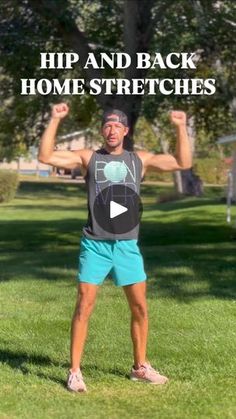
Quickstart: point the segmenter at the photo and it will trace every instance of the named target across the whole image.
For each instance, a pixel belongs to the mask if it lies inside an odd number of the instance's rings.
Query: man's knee
[[[143,302],[136,302],[132,303],[130,309],[131,307],[132,317],[138,320],[142,320],[147,319],[148,315],[147,310],[147,306],[145,301]]]
[[[76,304],[74,315],[74,317],[81,319],[87,320],[90,316],[92,312],[95,305],[96,298],[96,294],[89,292],[80,289],[80,290],[78,294],[78,298]]]
[[[76,305],[74,315],[75,318],[83,320],[87,320],[90,316],[93,310],[95,303],[95,301],[91,300],[80,300]]]

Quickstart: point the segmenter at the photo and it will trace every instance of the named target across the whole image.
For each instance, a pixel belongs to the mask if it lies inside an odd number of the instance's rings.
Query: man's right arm
[[[58,128],[61,121],[64,117],[66,117],[69,111],[67,104],[61,103],[53,106],[51,116],[49,123],[42,136],[40,144],[38,156],[38,160],[43,163],[62,168],[69,169],[73,169],[79,167],[84,166],[82,156],[90,152],[90,150],[66,151],[55,151],[55,140]]]

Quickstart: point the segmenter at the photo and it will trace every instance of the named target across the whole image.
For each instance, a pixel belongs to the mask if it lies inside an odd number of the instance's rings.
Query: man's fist
[[[67,116],[68,112],[69,112],[69,108],[67,104],[65,103],[59,103],[61,104],[57,104],[52,107],[52,111],[51,114],[52,118],[55,118],[62,119]]]
[[[186,125],[186,113],[182,111],[171,111],[170,114],[170,119],[173,124],[177,126]]]

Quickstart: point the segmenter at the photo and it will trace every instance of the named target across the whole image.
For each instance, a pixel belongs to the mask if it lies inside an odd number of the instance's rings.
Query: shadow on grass
[[[184,303],[189,303],[194,300],[207,297],[212,298],[217,298],[231,300],[235,300],[236,296],[235,273],[232,266],[227,269],[223,268],[219,274],[217,268],[213,269],[209,265],[206,267],[193,266],[193,275],[189,275],[184,273],[178,273],[170,272],[164,273],[161,269],[161,263],[160,265],[161,273],[153,273],[153,271],[149,269],[151,279],[149,282],[149,286],[148,290],[150,298],[163,297],[176,299]],[[198,274],[198,279],[193,276]],[[210,274],[208,273],[208,269],[211,269]]]
[[[70,219],[41,221],[25,220],[19,221],[17,220],[0,222],[0,244],[1,252],[12,251],[30,251],[34,252],[47,248],[52,248],[63,246],[74,246],[78,244],[82,229],[86,222],[86,220],[68,218]]]
[[[167,221],[162,217],[161,222],[158,222],[158,214],[155,220],[150,221],[150,220],[144,218],[141,223],[140,230],[140,244],[148,246],[171,246],[176,245],[176,246],[184,244],[189,246],[199,244],[215,244],[224,242],[233,242],[234,236],[234,232],[231,226],[222,223],[222,219],[221,215],[213,214],[212,218],[205,218],[201,211],[202,219],[193,219],[190,217],[182,217],[180,221],[175,220],[171,221],[167,219]]]
[[[78,203],[73,203],[73,206],[68,204],[64,205],[54,205],[50,203],[50,200],[47,204],[43,203],[38,203],[32,204],[32,203],[24,205],[17,205],[17,209],[21,211],[26,211],[28,212],[32,210],[37,210],[42,209],[42,211],[59,212],[63,212],[64,214],[67,212],[75,212],[77,215],[79,211],[86,211],[87,209],[87,203],[85,202],[78,201]],[[7,205],[7,209],[13,210],[16,208],[15,205]],[[37,221],[34,222],[38,222],[38,219]]]
[[[75,287],[76,272],[78,267],[78,253],[79,245],[77,249],[64,250],[66,249],[48,250],[33,253],[31,252],[15,252],[7,256],[1,262],[1,254],[0,257],[1,264],[0,279],[1,282],[7,282],[13,279],[19,281],[25,281],[34,279],[37,281],[55,281],[60,282],[64,281],[64,287],[66,282],[69,287]],[[43,296],[41,295],[39,300],[43,302]],[[45,301],[49,301],[49,296],[47,296]],[[51,297],[53,302],[54,297]]]
[[[9,350],[0,350],[0,363],[9,365],[13,370],[21,371],[25,375],[36,375],[37,377],[52,381],[63,386],[66,386],[66,375],[65,380],[59,379],[56,375],[46,374],[40,371],[32,371],[31,366],[42,367],[59,367],[67,371],[69,370],[69,363],[59,363],[47,356],[41,355],[37,355],[19,351],[18,352],[14,352],[8,349]],[[109,368],[99,367],[93,364],[87,364],[86,361],[83,365],[82,369],[86,374],[87,377],[93,377],[95,374],[112,375],[116,377],[123,377],[129,378],[129,376],[125,375],[124,371],[118,368]]]
[[[85,197],[86,189],[86,184],[70,184],[50,182],[24,182],[24,181],[20,183],[19,188],[17,192],[17,197],[23,199],[27,200],[32,199],[32,194],[35,198],[40,197],[46,198],[54,196],[55,197],[73,197],[71,196]]]
[[[144,204],[144,212],[147,211],[153,211],[157,210],[161,212],[168,212],[182,210],[200,207],[208,206],[212,205],[213,206],[223,205],[222,204],[219,199],[199,198],[198,199],[194,198],[187,198],[177,201],[173,202],[159,203],[148,204]],[[157,198],[158,200],[158,195]]]
[[[64,368],[68,370],[69,366],[68,364],[62,364],[54,361],[49,357],[47,356],[31,354],[26,352],[14,352],[10,350],[0,350],[0,362],[9,366],[14,370],[20,371],[25,375],[32,375],[32,372],[29,366],[33,365],[39,367],[54,366]],[[54,376],[50,376],[49,374],[44,374],[38,371],[33,374],[41,378],[55,382],[62,385],[65,385],[65,380],[62,380]]]
[[[72,246],[77,245],[82,229],[86,222],[86,220],[75,218],[65,218],[61,220],[9,220],[0,222],[0,242],[1,252],[12,251],[38,251],[49,247]],[[163,217],[161,223],[157,221],[142,220],[140,231],[140,240],[143,245],[152,246],[158,245],[163,246],[178,245],[183,244],[190,245],[229,242],[234,239],[232,227],[225,225],[218,224],[217,216],[214,213],[214,218],[204,220],[194,220],[182,217],[181,221],[163,221]],[[219,221],[221,220],[221,216],[219,216]]]

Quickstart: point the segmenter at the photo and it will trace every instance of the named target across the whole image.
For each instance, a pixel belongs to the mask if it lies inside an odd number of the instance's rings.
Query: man
[[[95,152],[88,149],[73,151],[55,151],[55,138],[60,121],[68,114],[69,109],[66,103],[53,106],[50,122],[42,137],[39,152],[39,160],[44,163],[67,169],[80,168],[85,178],[88,191],[88,207],[89,211],[88,224],[84,227],[81,245],[78,281],[78,295],[71,330],[71,364],[67,384],[67,388],[72,391],[80,392],[87,391],[80,368],[80,364],[86,338],[89,318],[93,310],[98,289],[109,272],[111,272],[116,285],[123,287],[131,312],[131,334],[133,345],[134,364],[131,370],[130,378],[135,381],[143,381],[155,384],[164,384],[169,380],[153,368],[146,359],[146,352],[148,329],[148,321],[146,295],[146,275],[144,271],[142,258],[137,244],[138,232],[138,223],[125,230],[106,229],[106,225],[99,223],[96,214],[96,204],[105,213],[105,205],[103,193],[114,192],[114,188],[120,187],[124,188],[124,197],[128,196],[127,189],[139,196],[139,188],[141,180],[147,170],[173,171],[190,168],[192,164],[190,147],[186,127],[186,113],[179,111],[174,111],[170,113],[171,122],[176,126],[177,134],[176,156],[160,154],[156,155],[145,151],[129,152],[123,149],[123,141],[129,130],[127,117],[123,112],[113,109],[104,113],[102,121],[102,135],[105,142],[103,148]],[[135,217],[135,207],[130,216],[131,222]],[[113,204],[118,205],[115,201],[110,200]],[[122,205],[119,208],[127,209]]]

